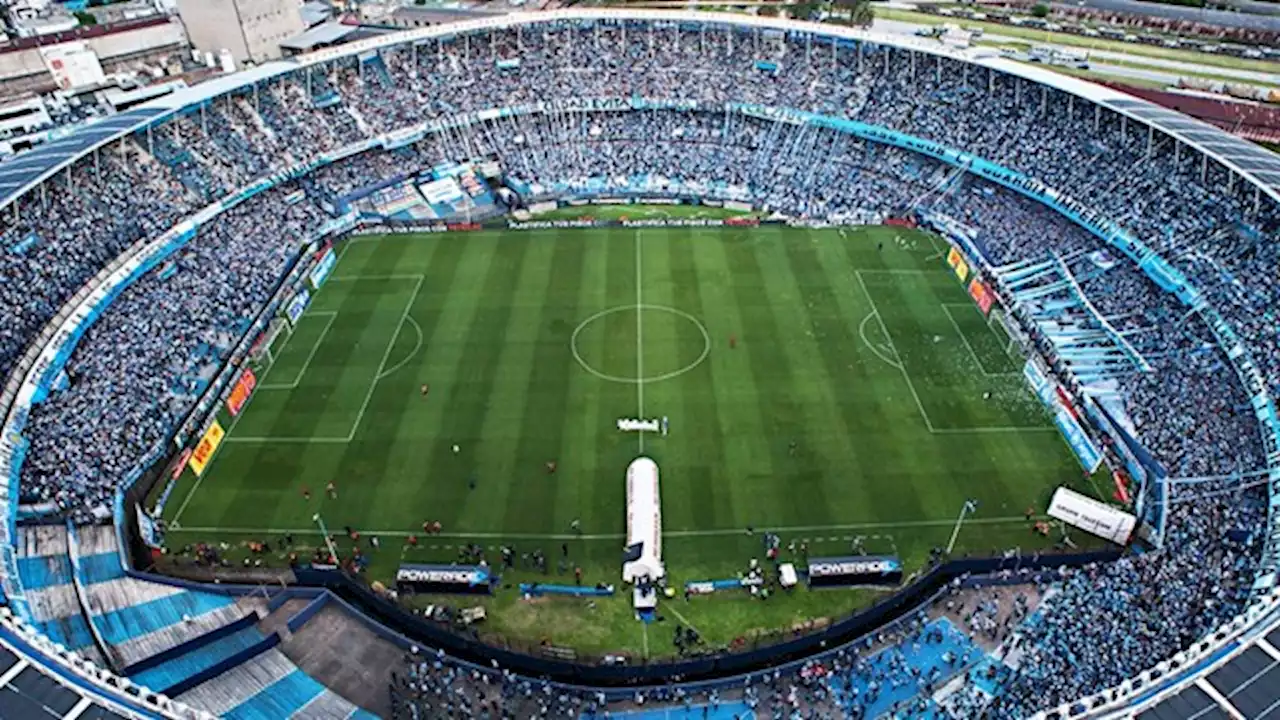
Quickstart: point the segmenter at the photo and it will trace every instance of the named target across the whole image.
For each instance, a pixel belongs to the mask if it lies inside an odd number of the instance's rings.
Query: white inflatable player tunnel
[[[629,464],[626,477],[627,521],[627,546],[622,569],[623,582],[633,583],[644,576],[656,580],[665,576],[661,550],[661,515],[658,466],[651,458],[639,457]]]

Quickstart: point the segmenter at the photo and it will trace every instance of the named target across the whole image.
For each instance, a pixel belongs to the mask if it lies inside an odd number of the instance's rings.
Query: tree
[[[788,10],[792,17],[799,20],[817,20],[819,14],[824,8],[824,3],[820,2],[801,0],[789,6]]]
[[[91,13],[81,11],[77,11],[72,14],[77,18],[80,25],[85,26],[97,25],[97,18]]]
[[[861,26],[870,26],[874,18],[874,14],[870,2],[866,0],[833,0],[833,12],[837,15],[844,16],[849,24]]]
[[[772,4],[764,4],[757,7],[757,15],[764,17],[774,17],[778,15],[778,8]]]
[[[1032,9],[1032,16],[1039,18],[1044,18],[1048,16],[1050,12],[1049,6],[1043,3],[1038,3]]]

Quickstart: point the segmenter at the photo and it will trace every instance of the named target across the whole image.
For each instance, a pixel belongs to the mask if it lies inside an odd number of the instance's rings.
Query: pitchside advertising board
[[[310,301],[310,292],[304,287],[290,299],[285,308],[285,315],[290,325],[295,327]]]
[[[1085,431],[1074,411],[1055,381],[1051,380],[1032,360],[1028,360],[1023,369],[1024,377],[1035,394],[1050,412],[1057,427],[1084,469],[1092,473],[1099,467],[1103,460],[1102,453]]]
[[[310,271],[309,278],[312,288],[318,290],[324,283],[332,271],[336,264],[337,258],[333,250],[332,246],[327,246],[320,252],[322,253],[315,267]]]
[[[402,564],[397,571],[396,580],[397,591],[404,593],[491,594],[499,581],[499,577],[491,573],[488,566],[411,564]]]
[[[845,587],[869,585],[898,585],[902,580],[903,574],[902,565],[899,559],[893,556],[850,556],[846,557],[814,558],[810,559],[807,570],[809,587]]]
[[[256,374],[249,368],[244,368],[231,389],[226,402],[226,408],[233,417],[239,414],[251,395],[257,384]]]

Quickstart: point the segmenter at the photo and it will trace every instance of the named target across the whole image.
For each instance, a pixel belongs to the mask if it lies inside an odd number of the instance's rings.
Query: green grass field
[[[461,543],[480,542],[496,565],[498,543],[545,549],[555,574],[563,543],[588,582],[618,582],[625,525],[624,470],[639,453],[660,464],[665,557],[673,583],[736,576],[762,551],[760,530],[811,543],[811,556],[848,555],[852,538],[864,535],[867,551],[899,553],[910,570],[923,566],[931,548],[945,545],[964,499],[977,498],[980,507],[960,532],[957,553],[1044,546],[1022,516],[1029,505],[1043,512],[1053,487],[1089,481],[1020,378],[1020,364],[970,301],[929,236],[895,228],[814,231],[763,226],[755,229],[605,229],[354,238],[342,247],[339,265],[285,344],[241,418],[222,418],[229,435],[202,480],[187,472],[166,508],[171,549],[196,541],[274,540],[289,529],[308,547],[321,542],[311,518],[318,511],[331,530],[350,526],[383,539],[369,576],[388,581],[401,561],[452,562]],[[632,619],[629,594],[591,605],[575,600],[522,601],[513,589],[488,599],[451,598],[453,605],[488,604],[486,630],[510,641],[549,641],[591,652],[670,653],[669,628],[657,633]],[[734,594],[664,602],[663,611],[698,628],[711,643],[849,612],[875,598],[877,591],[800,591],[763,602]],[[618,418],[669,416],[669,436],[644,436],[615,429]],[[409,550],[402,545],[427,519],[443,522],[444,532]],[[504,584],[541,577],[523,569],[503,576]],[[321,491],[330,479],[338,485],[337,501]],[[582,537],[569,532],[573,519],[581,518]]]

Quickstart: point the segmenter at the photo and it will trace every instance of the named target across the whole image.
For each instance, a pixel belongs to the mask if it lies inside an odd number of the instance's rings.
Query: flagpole
[[[331,540],[326,527],[319,513],[313,514],[313,520],[318,526],[321,532],[333,562],[336,564],[338,563],[338,555],[335,547]]]
[[[973,500],[966,500],[962,505],[961,509],[945,552],[946,556],[950,556],[964,520],[967,514],[971,511],[970,509],[973,504]]]

